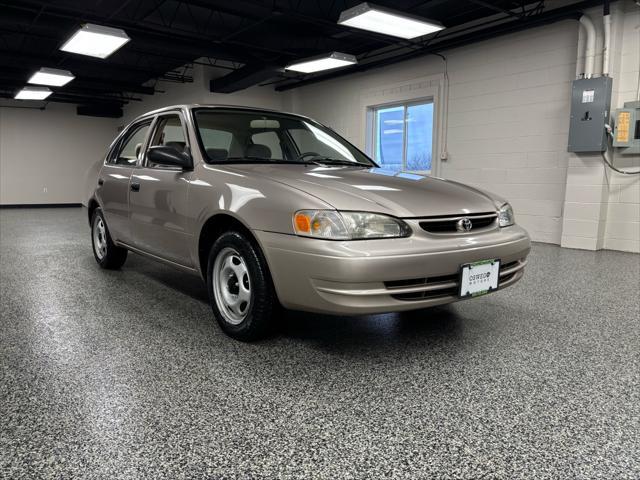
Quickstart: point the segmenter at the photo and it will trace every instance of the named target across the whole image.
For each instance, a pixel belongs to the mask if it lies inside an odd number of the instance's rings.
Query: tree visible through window
[[[433,102],[422,102],[380,107],[375,109],[374,136],[374,152],[375,160],[384,168],[396,171],[407,170],[431,172],[432,166]]]

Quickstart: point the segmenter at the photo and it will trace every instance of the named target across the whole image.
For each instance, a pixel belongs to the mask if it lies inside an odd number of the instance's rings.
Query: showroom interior
[[[377,0],[374,4],[351,0],[0,0],[0,478],[409,478],[640,478],[640,62],[640,2],[633,0]],[[175,105],[219,105],[302,115],[332,130],[377,163],[376,175],[394,182],[438,178],[507,199],[517,224],[529,234],[531,249],[520,281],[489,295],[411,310],[342,315],[275,306],[269,334],[254,342],[241,342],[225,334],[213,318],[207,276],[174,269],[132,248],[122,268],[110,270],[96,265],[93,209],[86,185],[96,188],[92,168],[101,168],[138,116]],[[398,183],[359,185],[366,198],[388,199]],[[331,182],[331,169],[313,157],[316,178],[300,182]],[[260,203],[265,196],[252,190],[248,202]],[[294,263],[288,271],[308,268]]]

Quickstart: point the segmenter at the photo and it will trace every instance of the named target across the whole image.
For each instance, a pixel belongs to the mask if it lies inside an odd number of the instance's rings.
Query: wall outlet
[[[47,187],[43,187],[43,193],[45,193],[45,195],[48,191]]]

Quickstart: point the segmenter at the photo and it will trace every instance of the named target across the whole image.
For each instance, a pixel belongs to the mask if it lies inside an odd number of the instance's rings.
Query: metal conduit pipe
[[[582,15],[579,21],[581,25],[585,28],[586,36],[585,62],[584,77],[587,78],[591,78],[593,74],[594,63],[595,59],[595,49],[596,33],[594,24],[588,16]]]
[[[603,8],[603,22],[604,36],[603,55],[602,76],[609,76],[610,60],[611,27],[611,21],[609,1],[605,0]]]

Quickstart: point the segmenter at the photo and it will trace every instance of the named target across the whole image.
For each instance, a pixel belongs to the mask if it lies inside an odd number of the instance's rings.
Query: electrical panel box
[[[621,148],[617,152],[622,155],[640,155],[640,101],[634,102],[626,102],[623,108],[616,110],[613,120],[614,125],[613,140],[613,146]]]
[[[572,90],[571,112],[568,147],[568,152],[604,152],[607,148],[607,137],[605,126],[609,120],[612,86],[612,79],[608,77],[597,77],[599,78],[580,79],[573,81]]]

